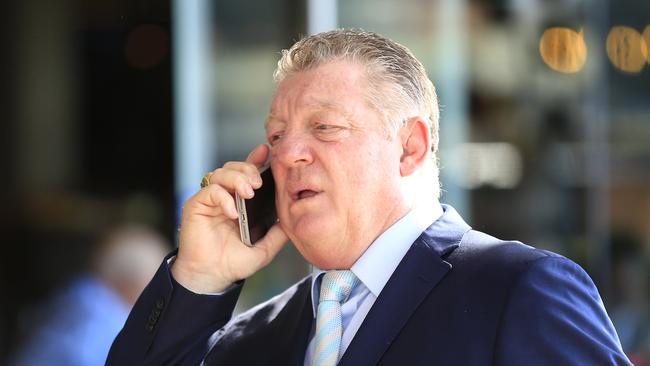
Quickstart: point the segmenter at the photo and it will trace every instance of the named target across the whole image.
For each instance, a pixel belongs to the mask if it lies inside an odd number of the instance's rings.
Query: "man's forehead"
[[[352,113],[343,101],[335,100],[318,100],[314,99],[312,100],[306,101],[299,106],[305,114],[311,114],[324,111],[336,113],[347,119],[352,120]],[[280,111],[275,110],[274,106],[272,105],[265,122],[265,128],[271,123],[287,123],[282,116]]]

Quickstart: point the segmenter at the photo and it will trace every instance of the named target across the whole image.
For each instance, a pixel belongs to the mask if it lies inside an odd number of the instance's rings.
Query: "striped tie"
[[[328,271],[322,279],[319,303],[317,311],[315,342],[315,351],[312,366],[325,366],[336,365],[339,353],[342,335],[341,303],[347,299],[353,289],[359,282],[358,278],[349,270]]]

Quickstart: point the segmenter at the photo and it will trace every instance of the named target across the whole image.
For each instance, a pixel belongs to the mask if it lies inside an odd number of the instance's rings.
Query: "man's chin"
[[[291,228],[288,229],[298,237],[302,239],[308,240],[319,237],[321,235],[326,236],[327,234],[336,233],[336,221],[332,214],[327,214],[322,210],[309,210],[296,215],[289,214]]]
[[[316,248],[320,247],[327,246],[326,239],[326,231],[323,227],[319,228],[315,225],[310,227],[305,227],[304,225],[295,229],[291,236],[294,243],[306,248]]]

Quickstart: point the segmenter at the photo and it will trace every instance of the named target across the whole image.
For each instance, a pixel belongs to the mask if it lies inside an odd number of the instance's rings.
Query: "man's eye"
[[[322,131],[332,132],[337,131],[342,129],[342,127],[333,125],[325,124],[317,124],[315,127],[317,130]]]
[[[346,137],[348,132],[349,132],[349,128],[345,126],[329,124],[322,123],[318,123],[313,126],[314,135],[319,139],[323,141],[337,141],[342,139]]]
[[[268,139],[271,144],[272,144],[278,141],[282,138],[282,134],[280,133],[275,133],[271,135],[270,136]]]

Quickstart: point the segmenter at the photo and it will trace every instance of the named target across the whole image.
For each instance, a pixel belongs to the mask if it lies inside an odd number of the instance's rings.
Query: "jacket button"
[[[150,324],[155,325],[158,319],[158,317],[153,313],[151,314],[150,315],[148,319],[149,323]]]
[[[165,303],[165,299],[162,297],[157,300],[155,305],[157,309],[162,310],[164,307]]]

